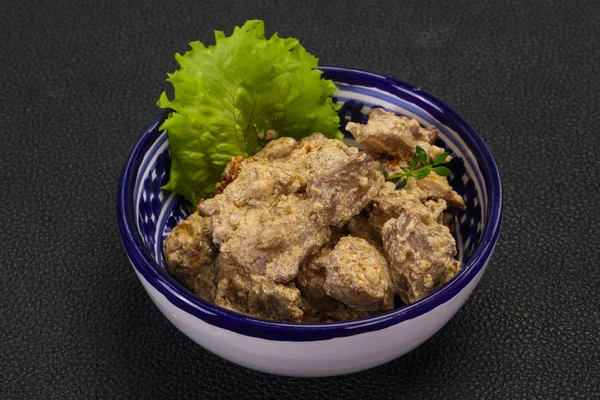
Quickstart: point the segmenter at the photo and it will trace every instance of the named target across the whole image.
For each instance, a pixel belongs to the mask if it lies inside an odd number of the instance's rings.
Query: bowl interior
[[[429,95],[414,87],[382,76],[365,72],[332,67],[323,67],[324,77],[331,79],[340,87],[334,95],[334,100],[340,107],[339,112],[343,126],[348,121],[366,123],[369,110],[373,107],[380,107],[399,114],[415,118],[424,126],[434,125],[440,130],[440,137],[436,144],[447,149],[452,157],[449,167],[453,173],[450,179],[452,187],[466,200],[466,210],[456,210],[458,222],[456,232],[458,257],[465,265],[455,279],[464,274],[472,267],[469,263],[482,241],[492,214],[492,198],[499,195],[500,190],[494,162],[482,141],[467,123],[453,111]],[[162,254],[162,243],[171,231],[188,213],[188,206],[181,196],[160,189],[167,182],[170,163],[169,147],[166,133],[158,129],[165,115],[154,122],[140,142],[142,147],[138,150],[143,157],[135,174],[132,209],[136,233],[143,244],[144,249],[156,262],[158,273],[175,285],[180,285],[166,272],[166,264]],[[352,144],[351,136],[344,131],[347,143]],[[490,182],[498,181],[497,187],[493,191]],[[498,204],[495,212],[501,213]],[[497,236],[488,240],[495,242]],[[501,202],[499,198],[493,201]]]

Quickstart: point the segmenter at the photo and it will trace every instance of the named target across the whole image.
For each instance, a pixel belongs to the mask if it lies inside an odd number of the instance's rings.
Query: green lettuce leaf
[[[160,128],[167,129],[172,159],[169,180],[164,189],[179,193],[193,204],[211,195],[227,163],[235,156],[252,156],[266,144],[266,137],[290,136],[298,139],[318,131],[331,138],[341,138],[338,115],[331,96],[337,88],[333,82],[321,78],[321,71],[317,70],[318,59],[308,53],[295,38],[281,39],[276,34],[266,40],[263,21],[251,20],[236,28],[230,37],[219,31],[215,31],[216,45],[208,47],[199,42],[190,42],[191,50],[182,55],[175,54],[181,68],[167,78],[174,88],[174,99],[170,101],[164,92],[158,102],[159,107],[173,110]]]

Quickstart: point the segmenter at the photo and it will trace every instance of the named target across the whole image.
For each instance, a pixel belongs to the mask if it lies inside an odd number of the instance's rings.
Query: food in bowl
[[[346,127],[365,151],[342,143],[338,116],[331,95],[337,87],[316,69],[316,59],[302,48],[296,39],[265,38],[262,21],[249,21],[227,38],[221,31],[216,33],[217,45],[208,48],[196,41],[184,56],[176,56],[182,68],[168,77],[176,92],[172,101],[163,93],[158,104],[171,112],[162,127],[168,131],[172,162],[169,180],[164,189],[176,191],[198,207],[195,212],[175,228],[164,242],[164,254],[170,273],[201,298],[228,309],[259,318],[296,322],[337,322],[367,317],[388,311],[401,303],[408,304],[427,296],[453,277],[461,267],[451,230],[453,219],[452,207],[465,208],[464,201],[447,182],[450,171],[444,164],[450,155],[434,143],[439,134],[435,127],[422,127],[417,120],[373,107],[367,124],[348,123]]]
[[[465,201],[466,209],[456,209],[456,228],[457,258],[463,266],[453,279],[431,294],[416,302],[382,314],[356,320],[328,323],[289,323],[252,317],[219,307],[193,294],[168,273],[161,245],[173,228],[189,215],[188,203],[182,196],[161,189],[168,181],[171,156],[166,132],[160,128],[166,117],[165,113],[153,121],[136,142],[124,165],[118,186],[117,213],[120,235],[134,271],[156,307],[178,330],[205,349],[236,364],[264,372],[295,376],[328,376],[356,372],[379,365],[401,356],[422,344],[443,327],[466,302],[484,274],[499,236],[503,204],[503,193],[499,175],[492,154],[476,131],[459,115],[437,98],[410,84],[375,73],[340,67],[320,66],[324,77],[333,81],[340,88],[332,95],[341,120],[366,124],[370,110],[379,107],[416,119],[424,126],[435,126],[439,131],[439,138],[435,144],[448,150],[453,155],[447,166],[453,170],[449,180],[453,188]],[[345,138],[350,139],[349,133],[344,131]]]
[[[449,228],[453,221],[452,207],[464,208],[464,201],[450,186],[446,178],[447,168],[434,166],[446,161],[449,154],[432,143],[438,138],[436,128],[423,128],[415,121],[374,107],[366,125],[350,123],[346,127],[364,147],[365,152],[316,132],[298,141],[287,136],[274,140],[250,158],[234,157],[224,171],[215,196],[198,202],[197,210],[175,228],[164,243],[164,254],[170,272],[182,283],[199,296],[222,307],[245,314],[267,319],[297,322],[335,322],[367,317],[393,309],[396,293],[406,305],[427,296],[453,277],[460,269],[461,264],[456,258],[456,244]],[[412,171],[421,171],[422,176],[411,177]]]

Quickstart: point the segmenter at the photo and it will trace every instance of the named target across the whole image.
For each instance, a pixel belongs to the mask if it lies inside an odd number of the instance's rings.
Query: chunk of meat
[[[239,221],[245,212],[246,207],[238,207],[230,201],[225,194],[218,194],[211,198],[201,202],[198,205],[198,211],[210,217],[211,225],[213,232],[212,239],[214,244],[218,247],[228,240],[231,234],[237,227]]]
[[[432,171],[428,176],[423,179],[415,181],[419,189],[424,192],[423,197],[431,199],[444,199],[450,206],[462,209],[466,207],[463,199],[459,194],[455,192],[449,184],[447,178],[439,175]]]
[[[321,224],[309,215],[312,202],[308,199],[297,195],[291,196],[282,195],[276,203],[268,207],[238,207],[226,198],[224,193],[202,203],[199,208],[212,218],[213,240],[220,248],[221,252],[226,254],[250,273],[262,275],[275,282],[282,283],[290,281],[296,276],[300,264],[309,256],[315,253],[325,243],[329,240],[331,232],[328,226]]]
[[[348,233],[352,236],[365,239],[371,244],[375,246],[380,252],[383,248],[380,232],[377,231],[369,222],[369,216],[367,212],[362,212],[350,219],[346,227]]]
[[[366,125],[350,122],[346,125],[346,129],[354,136],[358,144],[361,144],[367,152],[375,154],[387,154],[403,160],[408,160],[415,152],[417,144],[424,149],[430,157],[434,158],[445,151],[443,149],[432,144],[438,136],[438,130],[434,127],[422,128],[416,119],[410,119],[403,116],[397,116],[392,112],[388,112],[379,108],[375,108],[370,111],[368,121]]]
[[[436,223],[426,225],[417,216],[407,213],[403,213],[396,218],[388,221],[383,228],[383,243],[388,262],[390,276],[396,292],[405,303],[412,303],[430,294],[457,273],[460,268],[460,263],[454,259],[456,252],[455,242],[447,227]]]
[[[375,165],[370,156],[364,153],[359,153],[342,160],[333,167],[321,170],[309,179],[307,183],[307,196],[314,200],[312,211],[325,219],[328,224],[338,227],[342,226],[354,216],[358,214],[378,193],[384,180],[383,175],[375,169]]]
[[[451,259],[446,265],[446,267],[444,275],[441,283],[442,285],[446,283],[452,279],[459,272],[462,267],[462,263],[455,259]]]
[[[223,191],[234,204],[239,207],[247,204],[257,206],[266,206],[270,205],[278,200],[278,196],[282,195],[295,193],[306,186],[306,182],[301,174],[297,173],[285,168],[282,168],[276,164],[267,162],[254,161],[245,163],[239,172],[235,180],[228,185]]]
[[[429,221],[434,221],[439,224],[443,224],[444,220],[444,211],[448,210],[448,206],[445,200],[441,199],[430,199],[423,202],[424,206],[429,210],[430,214],[430,218],[422,218],[425,223],[429,223]]]
[[[312,146],[322,146],[331,142],[331,139],[327,138],[326,136],[319,132],[314,132],[314,133],[308,136],[304,137],[300,140],[300,144],[302,145],[304,144],[308,144]]]
[[[368,222],[377,232],[381,232],[385,223],[391,219],[396,218],[403,213],[408,213],[416,216],[426,224],[430,224],[436,222],[441,222],[441,214],[447,207],[445,201],[441,199],[422,202],[420,198],[425,196],[422,191],[417,187],[414,179],[409,179],[405,188],[398,190],[394,189],[394,184],[390,182],[386,182],[379,193],[373,200],[367,209],[369,216]]]
[[[249,183],[249,179],[254,174],[260,173],[260,171],[256,171],[258,165],[265,169],[277,170],[281,174],[285,172],[289,175],[298,175],[293,173],[292,169],[286,168],[286,164],[283,163],[276,166],[271,162],[278,160],[285,159],[300,143],[293,138],[289,137],[283,137],[269,142],[265,145],[266,146],[253,156],[246,159],[241,156],[234,157],[227,165],[221,177],[221,181],[216,184],[215,189],[215,194],[220,194],[233,182],[241,175],[243,176],[242,171],[246,170],[249,165],[254,165],[247,171],[245,171],[245,183]],[[277,178],[266,176],[268,178],[277,180]],[[250,193],[250,188],[245,191]],[[262,177],[258,177],[261,182]]]
[[[320,133],[315,133],[310,136],[304,138],[300,141],[298,146],[285,158],[278,161],[284,164],[288,168],[303,175],[307,179],[311,176],[318,173],[323,170],[333,168],[341,163],[346,159],[358,153],[358,149],[346,146],[342,141],[329,139]]]
[[[254,158],[261,160],[266,160],[271,161],[284,158],[288,156],[297,146],[298,148],[298,142],[294,138],[288,137],[281,137],[281,138],[274,140],[268,142],[259,152],[254,155]]]
[[[387,263],[383,255],[372,245],[362,238],[347,236],[341,238],[329,255],[329,263],[326,268],[326,278],[324,284],[324,289],[328,295],[353,308],[367,311],[388,310],[393,308],[393,291],[389,280]]]
[[[302,322],[304,314],[301,308],[302,300],[300,292],[293,283],[285,284],[277,284],[262,276],[250,274],[225,255],[220,254],[216,263],[219,273],[215,304],[227,309],[256,317],[275,320]]]
[[[297,147],[285,158],[277,161],[277,166],[301,175],[306,179],[306,192],[309,198],[314,199],[312,213],[317,214],[323,219],[323,223],[340,227],[363,208],[377,193],[383,179],[382,175],[376,170],[376,165],[370,156],[364,153],[360,153],[357,148],[350,148],[341,141],[328,139],[318,132],[310,136],[302,139]]]
[[[212,264],[217,255],[217,249],[212,243],[210,218],[200,216],[198,213],[194,213],[175,227],[163,244],[163,253],[170,273],[183,284],[205,300],[213,301],[215,294],[215,272]]]
[[[319,251],[300,266],[296,280],[296,284],[302,293],[306,300],[305,317],[312,316],[318,320],[324,312],[331,311],[337,309],[339,302],[335,299],[327,295],[323,286],[325,282],[326,272],[326,268],[329,263],[329,255],[339,240],[343,236],[337,232],[332,232],[332,236],[330,241],[321,247]]]

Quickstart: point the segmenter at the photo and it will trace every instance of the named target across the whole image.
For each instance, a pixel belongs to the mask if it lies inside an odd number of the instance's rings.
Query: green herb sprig
[[[449,154],[448,152],[444,152],[434,158],[428,157],[424,149],[420,146],[416,146],[416,151],[410,161],[410,167],[403,167],[401,168],[403,172],[399,174],[388,175],[385,171],[383,172],[384,176],[387,181],[393,181],[399,179],[395,186],[396,191],[405,187],[409,178],[415,178],[419,180],[423,179],[431,173],[432,171],[441,176],[447,176],[451,175],[451,170],[440,164],[444,163]]]

